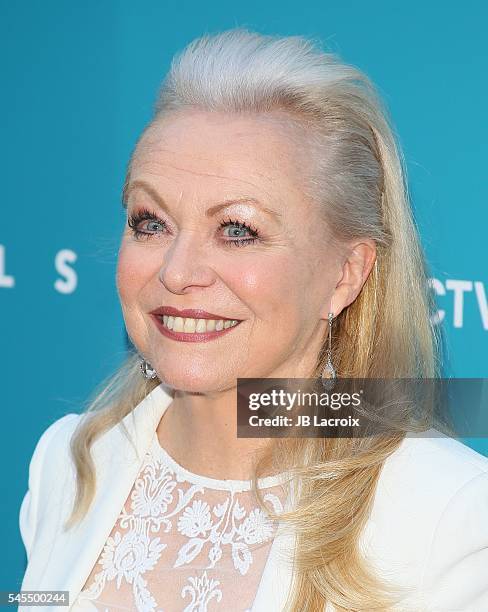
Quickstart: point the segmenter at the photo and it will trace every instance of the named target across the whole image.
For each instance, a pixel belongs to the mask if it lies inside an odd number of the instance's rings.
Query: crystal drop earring
[[[152,379],[156,378],[157,374],[154,368],[144,359],[140,362],[140,366],[143,376],[147,379]]]
[[[327,361],[321,376],[322,384],[325,390],[329,391],[334,388],[337,377],[336,371],[332,364],[331,355],[332,355],[331,346],[332,326],[333,314],[331,311],[328,315],[329,329],[328,338]]]

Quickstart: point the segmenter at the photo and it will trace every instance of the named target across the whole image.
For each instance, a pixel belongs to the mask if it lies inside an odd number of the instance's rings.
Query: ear
[[[335,318],[341,311],[355,300],[367,279],[376,260],[376,245],[373,239],[361,240],[350,245],[350,249],[345,256],[343,260],[339,280],[331,297],[330,304],[330,312],[333,312]],[[324,318],[327,318],[328,313],[326,313]]]

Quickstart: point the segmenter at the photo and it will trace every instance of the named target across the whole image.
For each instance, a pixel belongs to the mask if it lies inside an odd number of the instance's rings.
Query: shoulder
[[[396,451],[385,461],[379,480],[376,495],[376,516],[384,518],[389,513],[392,522],[397,528],[408,519],[408,524],[403,526],[403,531],[407,533],[425,529],[424,535],[429,538],[448,508],[451,514],[455,513],[456,500],[465,496],[467,492],[473,490],[482,498],[488,496],[488,458],[475,451],[458,440],[446,436],[435,430],[430,430],[421,435],[407,436]],[[461,512],[471,502],[466,498],[457,510]],[[480,514],[478,519],[485,521],[487,517]]]
[[[488,458],[455,439],[446,436],[435,430],[430,430],[419,437],[411,436],[405,438],[400,446],[386,461],[381,472],[372,513],[371,531],[376,557],[384,560],[387,566],[401,568],[398,575],[399,581],[414,586],[428,610],[488,610],[488,583],[486,577],[488,562]]]
[[[34,453],[43,447],[46,447],[55,440],[58,444],[60,440],[64,440],[72,434],[82,416],[77,413],[69,413],[59,418],[50,424],[41,434],[36,445]]]
[[[473,479],[481,484],[486,480],[488,473],[488,458],[482,455],[458,440],[449,437],[436,430],[431,429],[424,433],[406,437],[400,446],[385,462],[381,477],[382,489],[386,495],[388,491],[401,490],[413,502],[431,502],[435,507],[442,508],[458,490]]]
[[[61,417],[49,425],[40,435],[36,444],[30,461],[29,472],[29,476],[38,474],[41,467],[46,462],[50,463],[50,459],[66,450],[74,431],[80,420],[82,415],[75,413],[70,413]]]
[[[75,413],[69,413],[56,420],[47,427],[41,434],[37,442],[31,458],[29,470],[29,477],[32,470],[36,476],[42,471],[53,469],[57,471],[65,465],[66,454],[69,452],[69,447],[70,441],[82,415]]]
[[[19,529],[28,557],[31,549],[40,515],[43,509],[42,497],[49,496],[55,481],[60,480],[60,471],[69,466],[69,443],[73,433],[82,415],[75,413],[69,413],[50,424],[40,435],[34,449],[29,463],[28,478],[28,488],[22,500],[19,512]]]

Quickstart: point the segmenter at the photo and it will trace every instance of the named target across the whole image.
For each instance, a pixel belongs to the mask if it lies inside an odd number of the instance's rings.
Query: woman
[[[237,378],[310,378],[333,376],[356,378],[435,377],[439,375],[439,339],[430,319],[433,306],[427,290],[426,268],[408,200],[402,161],[385,111],[368,77],[300,37],[277,38],[237,29],[195,40],[174,61],[160,93],[154,118],[140,137],[129,164],[123,195],[127,218],[119,252],[117,282],[126,328],[137,350],[99,392],[83,415],[67,414],[43,432],[31,460],[28,491],[20,508],[20,528],[29,559],[22,589],[68,590],[70,610],[301,610],[488,610],[488,459],[446,436],[409,436],[402,432],[384,437],[255,439],[235,437]]]

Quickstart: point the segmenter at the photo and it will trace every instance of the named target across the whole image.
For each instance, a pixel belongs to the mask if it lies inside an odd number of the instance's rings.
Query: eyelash
[[[159,218],[147,208],[143,208],[138,211],[129,215],[127,221],[127,223],[136,239],[148,239],[155,235],[154,233],[147,232],[139,230],[138,226],[142,221],[147,220],[155,221],[166,228],[166,223]],[[250,233],[251,237],[235,240],[225,240],[224,242],[226,245],[239,247],[254,243],[259,238],[259,234],[257,229],[242,222],[228,218],[220,223],[219,227],[224,228],[230,226],[235,226],[240,230],[244,229]]]

